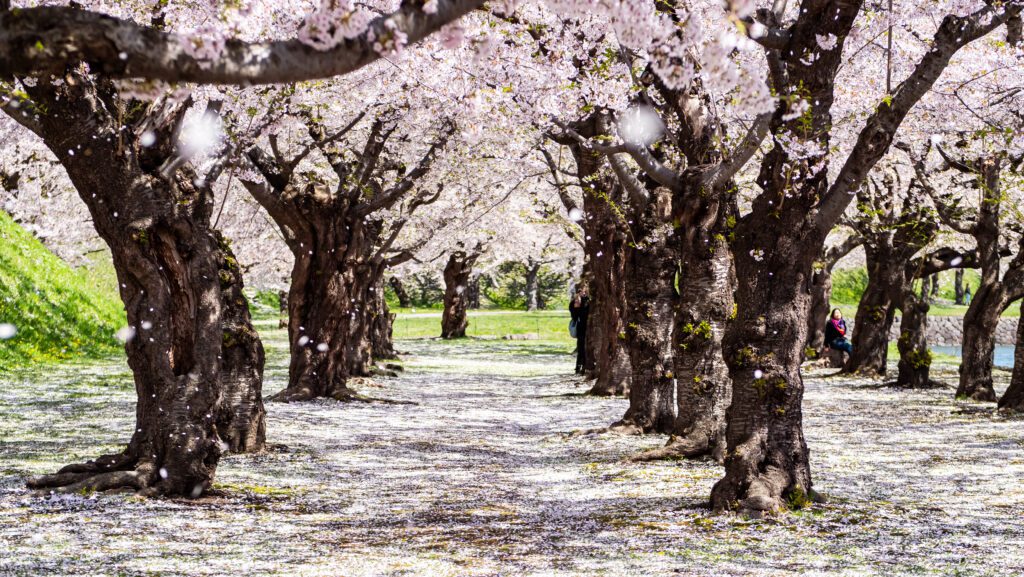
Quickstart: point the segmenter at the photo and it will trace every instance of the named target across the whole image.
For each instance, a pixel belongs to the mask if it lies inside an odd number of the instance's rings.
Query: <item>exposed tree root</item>
[[[713,454],[720,463],[723,457],[722,452],[718,447],[713,446],[713,440],[704,434],[694,432],[693,434],[684,436],[672,436],[664,447],[646,451],[625,460],[632,462],[647,462],[663,460],[689,459]]]
[[[354,390],[344,387],[326,395],[315,395],[309,388],[291,389],[285,389],[269,398],[268,401],[289,403],[294,402],[306,402],[311,401],[317,398],[329,398],[341,402],[353,402],[378,403],[400,405],[418,405],[414,402],[372,397],[360,394]]]
[[[932,379],[928,379],[926,386],[917,387],[895,381],[889,381],[882,384],[881,387],[888,388],[897,388],[911,390],[927,390],[947,387],[946,383]]]
[[[628,436],[642,435],[644,432],[642,427],[631,423],[625,423],[620,421],[609,426],[605,427],[573,431],[563,435],[567,438],[573,438],[583,436],[609,434],[614,434]]]
[[[44,475],[29,479],[26,484],[30,489],[60,493],[99,492],[123,489],[128,489],[147,496],[159,495],[163,492],[158,482],[154,484],[158,478],[155,465],[150,461],[137,461],[134,457],[124,454],[106,455],[95,460],[85,463],[67,465],[54,474]]]

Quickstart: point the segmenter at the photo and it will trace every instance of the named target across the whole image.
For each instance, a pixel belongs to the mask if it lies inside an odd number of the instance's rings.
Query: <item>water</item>
[[[998,345],[995,347],[994,366],[1008,369],[1013,367],[1014,359],[1014,345]],[[932,352],[959,357],[962,357],[962,353],[961,346],[931,346]]]

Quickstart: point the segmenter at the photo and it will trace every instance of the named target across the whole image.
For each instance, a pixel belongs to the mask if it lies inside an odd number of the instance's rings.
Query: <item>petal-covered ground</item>
[[[134,395],[130,377],[122,363],[71,365],[0,377],[0,575],[314,575],[318,576],[423,575],[653,576],[670,575],[1011,575],[1024,573],[1024,428],[1021,421],[994,415],[991,406],[953,401],[953,389],[904,392],[864,381],[813,374],[807,379],[805,422],[816,487],[831,497],[827,505],[760,522],[713,514],[706,508],[711,487],[722,471],[713,461],[629,464],[622,459],[665,442],[661,437],[565,436],[567,432],[607,425],[623,414],[625,400],[580,397],[584,384],[567,376],[572,360],[564,346],[500,341],[404,341],[406,373],[362,391],[370,396],[410,401],[415,405],[322,402],[268,406],[270,452],[259,456],[228,456],[217,471],[221,495],[194,500],[145,500],[125,495],[36,496],[24,489],[23,478],[117,449],[132,430]],[[283,387],[286,365],[280,333],[270,333],[267,394]],[[952,366],[942,376],[953,384]]]

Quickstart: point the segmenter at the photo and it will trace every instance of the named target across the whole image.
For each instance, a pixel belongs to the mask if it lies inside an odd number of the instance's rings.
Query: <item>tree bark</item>
[[[384,360],[397,360],[399,357],[394,346],[393,335],[393,325],[397,314],[390,312],[386,300],[382,276],[378,285],[372,292],[370,296],[371,300],[367,306],[371,310],[370,343],[371,357],[373,361]]]
[[[464,338],[469,321],[467,313],[469,302],[467,291],[475,263],[482,253],[482,248],[478,245],[476,249],[469,251],[459,250],[451,253],[444,271],[445,290],[441,337],[445,339]]]
[[[398,204],[428,171],[438,151],[445,146],[453,128],[448,124],[412,170],[402,169],[398,182],[386,189],[383,183],[385,172],[396,170],[397,163],[380,162],[389,137],[397,128],[395,116],[385,110],[372,122],[363,151],[355,160],[340,154],[323,126],[313,117],[303,117],[313,143],[339,178],[331,187],[318,181],[292,182],[295,168],[303,156],[287,161],[276,145],[271,147],[273,156],[255,145],[245,155],[263,178],[259,182],[243,178],[242,183],[278,225],[294,257],[288,301],[290,360],[288,386],[271,399],[289,402],[328,397],[343,401],[364,399],[347,386],[350,377],[369,376],[376,344],[378,356],[394,353],[389,341],[392,317],[385,306],[383,276],[386,268],[413,257],[410,250],[402,250],[394,257],[386,257],[411,213],[419,206],[436,201],[441,193],[419,192],[402,205],[401,216],[388,220],[376,213]],[[339,138],[360,122],[362,113],[333,138]]]
[[[382,285],[383,263],[370,261],[374,249],[372,241],[379,233],[373,220],[364,220],[337,210],[310,211],[305,215],[307,227],[296,246],[289,298],[289,338],[291,353],[288,387],[273,396],[272,400],[289,402],[309,400],[318,397],[328,397],[344,401],[357,399],[358,395],[346,385],[349,377],[369,376],[372,354],[370,326],[376,313],[372,289]]]
[[[480,274],[474,274],[471,277],[467,286],[466,295],[468,309],[477,310],[481,308],[481,297]]]
[[[174,153],[174,133],[187,107],[180,106],[148,125],[157,133],[157,144],[146,149],[137,144],[134,130],[121,131],[127,123],[148,118],[125,118],[147,109],[119,99],[110,85],[76,74],[73,81],[56,86],[43,78],[29,91],[34,104],[46,108],[34,128],[64,167],[89,210],[97,231],[111,250],[131,334],[125,345],[138,396],[135,431],[123,452],[104,456],[88,463],[66,466],[55,474],[31,479],[28,486],[62,491],[103,490],[128,487],[147,495],[199,496],[211,487],[223,442],[218,430],[224,430],[237,449],[254,451],[262,444],[263,416],[259,401],[259,381],[262,370],[262,348],[248,321],[245,302],[240,299],[240,274],[209,224],[213,196],[209,184],[197,186],[198,177],[185,164],[165,175],[160,169]],[[225,305],[229,308],[226,324],[222,322]]]
[[[903,283],[897,276],[906,262],[881,261],[868,258],[869,279],[868,284],[859,303],[855,319],[852,342],[853,350],[844,370],[846,372],[884,378],[886,372],[888,353],[889,333],[894,320],[895,311],[891,295]]]
[[[998,402],[998,408],[1019,412],[1024,411],[1024,320],[1018,319],[1014,357],[1014,363],[1010,385]],[[1021,319],[1024,319],[1024,298],[1020,301]]]
[[[915,294],[911,286],[906,288],[901,308],[901,321],[900,336],[897,342],[900,358],[898,365],[898,376],[896,385],[911,388],[925,388],[934,385],[930,378],[930,367],[932,360],[932,355],[927,342],[927,314],[930,307],[927,297],[923,298]]]
[[[957,398],[967,398],[978,401],[996,401],[991,375],[995,344],[995,331],[999,316],[1009,303],[1005,298],[1005,284],[1001,281],[1000,234],[999,215],[1003,198],[1000,186],[1001,154],[983,157],[975,162],[972,170],[978,187],[982,192],[982,200],[979,206],[976,221],[971,230],[976,241],[980,260],[981,276],[980,283],[965,314],[959,384],[956,394]]]
[[[996,401],[992,378],[992,370],[994,362],[995,334],[1001,313],[1005,306],[1001,298],[999,287],[983,281],[964,316],[963,327],[962,360],[960,367],[960,379],[956,397],[967,398],[978,401],[992,402]]]
[[[584,149],[578,142],[570,141],[569,146],[575,160],[579,185],[583,191],[583,218],[580,223],[582,229],[585,258],[584,276],[589,288],[591,300],[586,342],[589,348],[586,368],[596,379],[588,394],[598,396],[615,396],[627,394],[630,388],[631,370],[629,354],[624,344],[626,333],[625,311],[626,307],[625,266],[628,231],[626,223],[612,207],[624,200],[624,189],[603,164],[601,155]],[[579,128],[589,135],[597,134],[595,118],[591,117]]]
[[[219,232],[214,231],[215,238],[219,241],[221,256],[219,276],[220,281],[223,335],[221,352],[222,360],[220,379],[223,398],[217,422],[218,432],[230,451],[237,453],[262,451],[265,446],[265,410],[262,397],[262,382],[265,358],[263,345],[252,324],[247,300],[243,292],[244,286],[241,271],[228,242]]]
[[[278,290],[279,302],[279,317],[278,328],[286,328],[288,325],[287,313],[288,315],[288,291],[282,290]]]
[[[389,279],[389,283],[395,294],[399,302],[399,306],[403,308],[411,308],[412,304],[411,299],[402,282],[398,277],[393,276]]]
[[[964,287],[964,269],[957,269],[955,273],[954,282],[954,287],[955,305],[964,305],[965,296]]]
[[[526,263],[526,270],[525,283],[527,311],[532,312],[540,309],[539,278],[539,274],[541,263],[534,260],[531,256]]]
[[[673,332],[673,364],[676,381],[677,413],[673,425],[672,437],[664,451],[676,456],[691,457],[713,454],[718,461],[724,459],[726,440],[726,410],[731,402],[732,385],[722,352],[722,338],[733,314],[735,278],[727,239],[738,215],[735,198],[724,191],[704,201],[699,190],[692,190],[687,194],[676,195],[677,205],[675,211],[680,227],[675,237],[680,262],[679,289]]]
[[[612,426],[642,433],[670,433],[673,429],[676,413],[674,396],[675,380],[673,375],[672,352],[673,306],[675,298],[674,284],[677,266],[671,226],[665,223],[669,220],[671,199],[667,190],[659,189],[653,192],[658,197],[645,207],[643,212],[632,215],[634,244],[627,246],[624,272],[626,300],[626,316],[625,343],[630,357],[631,373],[628,408],[622,419]]]

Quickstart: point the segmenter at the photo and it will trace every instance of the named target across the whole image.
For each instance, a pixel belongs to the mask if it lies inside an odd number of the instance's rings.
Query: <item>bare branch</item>
[[[773,113],[763,113],[756,118],[742,141],[726,160],[706,173],[705,182],[713,189],[722,185],[735,176],[750,160],[759,149],[768,133]]]
[[[80,62],[88,62],[92,71],[110,78],[140,77],[176,82],[247,85],[296,82],[346,74],[376,61],[380,57],[369,38],[394,33],[386,28],[389,21],[407,35],[409,44],[417,43],[443,26],[482,6],[484,0],[439,0],[435,13],[427,14],[418,2],[404,2],[396,12],[375,18],[363,35],[325,51],[318,51],[295,40],[264,42],[229,41],[221,57],[212,61],[201,61],[189,55],[184,44],[188,39],[180,35],[91,11],[68,7],[35,7],[0,13],[0,78],[22,75],[61,74],[68,67]]]

